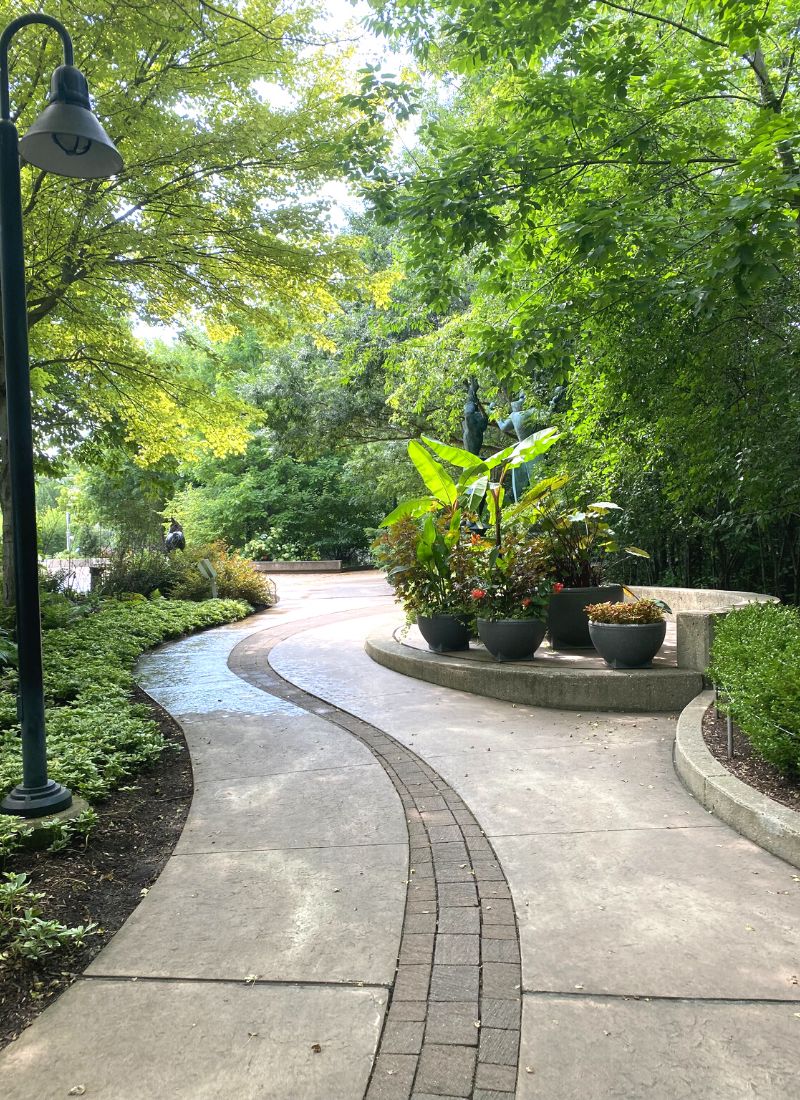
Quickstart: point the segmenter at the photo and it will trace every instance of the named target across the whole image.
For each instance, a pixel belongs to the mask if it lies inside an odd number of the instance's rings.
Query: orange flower
[[[532,601],[530,597],[525,597],[522,601],[522,607],[527,609],[531,605]]]
[[[471,591],[471,597],[476,600],[483,599],[486,595],[486,591],[478,588],[476,588]]]

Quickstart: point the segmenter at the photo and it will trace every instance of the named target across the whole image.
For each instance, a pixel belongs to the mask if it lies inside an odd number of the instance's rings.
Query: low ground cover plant
[[[775,604],[750,604],[727,615],[717,628],[708,675],[721,691],[720,708],[729,714],[749,740],[757,753],[790,777],[800,775],[800,608]]]
[[[44,918],[40,903],[46,898],[43,893],[32,891],[27,875],[23,873],[9,873],[0,877],[0,964],[15,960],[39,961],[67,947],[82,946],[86,938],[94,932],[96,926],[92,921],[86,924],[69,927],[56,920]]]

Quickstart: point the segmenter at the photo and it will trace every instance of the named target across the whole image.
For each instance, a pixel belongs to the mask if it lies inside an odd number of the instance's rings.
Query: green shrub
[[[750,741],[757,753],[788,774],[796,774],[800,769],[800,609],[776,604],[752,604],[732,612],[718,625],[708,675],[724,695],[723,706]]]
[[[178,599],[206,599],[209,593],[209,582],[198,570],[197,563],[207,558],[212,564],[217,574],[216,582],[219,598],[243,600],[255,607],[268,607],[274,605],[276,598],[274,586],[266,576],[255,569],[251,561],[236,551],[228,550],[223,543],[213,543],[176,552],[171,556],[176,573],[176,579],[169,593],[171,597]]]
[[[43,637],[44,674],[49,765],[52,777],[93,802],[106,796],[120,781],[158,758],[166,744],[157,724],[152,720],[148,709],[130,702],[134,663],[142,652],[163,641],[200,629],[241,619],[251,610],[245,602],[219,599],[199,603],[161,599],[150,601],[141,598],[103,602],[92,612],[64,626],[45,630]],[[15,692],[18,673],[12,666],[4,668],[0,677],[0,789],[7,790],[21,779],[20,744]],[[13,829],[0,828],[0,855],[14,849]]]
[[[179,579],[180,573],[172,559],[165,552],[157,550],[124,550],[115,554],[109,561],[108,568],[103,574],[95,589],[97,595],[111,598],[135,593],[148,597],[157,592],[167,596]]]

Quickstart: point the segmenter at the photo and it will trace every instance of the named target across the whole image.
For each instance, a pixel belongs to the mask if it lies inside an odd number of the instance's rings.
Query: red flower
[[[522,607],[527,609],[531,605],[532,601],[530,597],[525,597],[522,601]]]
[[[482,541],[480,535],[473,533],[471,536],[471,543],[474,545],[478,544]]]
[[[560,582],[556,582],[553,586],[553,593],[559,593],[565,588],[564,584]]]
[[[483,599],[486,595],[486,591],[478,588],[476,588],[471,591],[471,597],[476,600]]]

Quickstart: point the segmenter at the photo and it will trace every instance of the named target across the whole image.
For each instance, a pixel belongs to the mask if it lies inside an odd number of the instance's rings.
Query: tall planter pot
[[[487,620],[478,618],[477,625],[479,638],[497,661],[531,660],[543,640],[547,629],[545,621],[536,619],[512,620]]]
[[[558,649],[573,648],[592,648],[593,644],[589,630],[589,620],[584,608],[590,604],[606,602],[620,602],[623,598],[623,587],[618,584],[578,588],[566,588],[551,596],[548,615],[548,627],[553,647]]]
[[[450,615],[424,616],[418,614],[416,618],[417,625],[430,650],[435,653],[465,650],[469,648],[470,629],[462,620]]]
[[[650,667],[653,658],[662,646],[666,632],[666,621],[642,624],[612,624],[591,622],[589,628],[591,638],[598,652],[612,669],[632,669]]]

